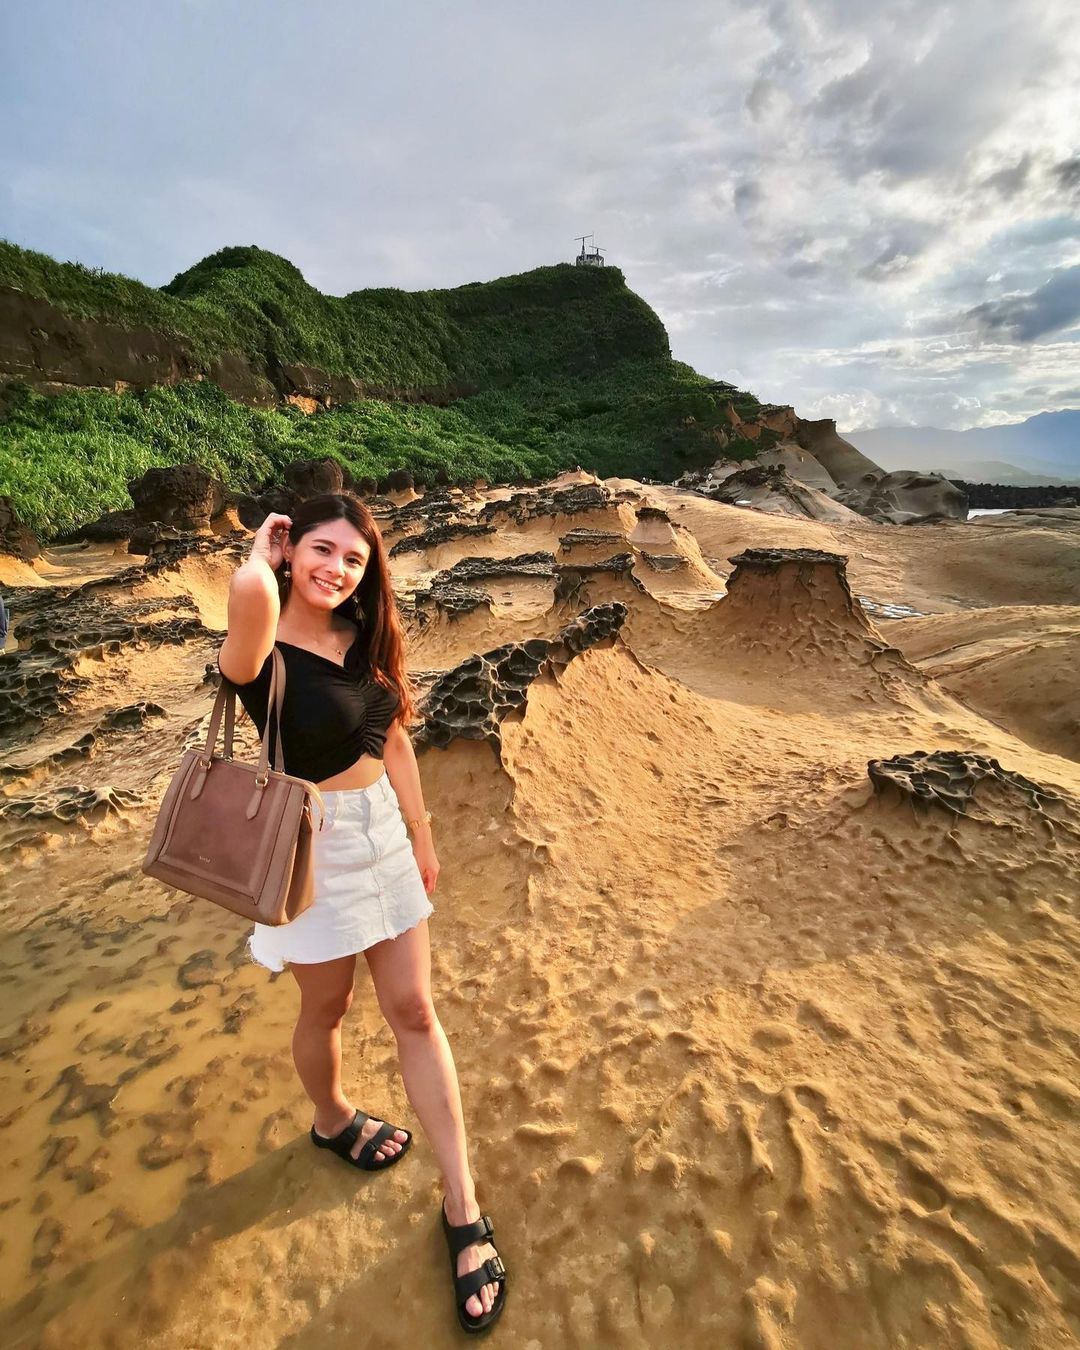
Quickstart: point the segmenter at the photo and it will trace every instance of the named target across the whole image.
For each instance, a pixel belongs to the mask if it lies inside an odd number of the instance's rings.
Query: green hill
[[[655,312],[627,287],[620,270],[559,265],[454,289],[407,292],[385,287],[329,297],[310,287],[293,263],[254,247],[224,248],[159,289],[0,243],[0,493],[12,496],[19,515],[46,536],[106,510],[130,506],[125,483],[153,465],[199,461],[233,488],[256,491],[274,481],[291,458],[332,455],[359,477],[383,478],[391,469],[409,469],[420,486],[436,479],[509,481],[554,474],[577,463],[600,474],[668,478],[715,457],[728,403],[752,417],[758,406],[752,396],[718,386],[671,358],[667,335]],[[286,400],[287,394],[315,395],[320,407],[311,414]],[[159,384],[144,371],[171,371]],[[749,444],[728,451],[753,453]]]

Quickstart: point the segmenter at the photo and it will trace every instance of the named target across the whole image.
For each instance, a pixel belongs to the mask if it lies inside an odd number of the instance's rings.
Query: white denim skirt
[[[323,828],[314,835],[314,901],[295,920],[280,926],[256,925],[247,943],[252,959],[273,971],[282,972],[286,963],[319,963],[352,954],[408,931],[433,913],[396,794],[386,773],[368,787],[322,792],[326,812]]]

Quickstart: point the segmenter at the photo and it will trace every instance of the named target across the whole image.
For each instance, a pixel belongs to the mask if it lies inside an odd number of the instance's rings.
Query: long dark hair
[[[354,495],[344,492],[323,494],[302,502],[290,515],[289,541],[294,545],[316,525],[340,519],[347,520],[369,544],[370,552],[364,574],[356,590],[333,611],[352,620],[361,630],[371,672],[377,682],[396,693],[400,703],[394,719],[407,727],[416,713],[405,662],[405,635],[393,590],[388,558],[381,534],[368,507]],[[277,570],[279,597],[283,609],[291,584],[283,566]]]

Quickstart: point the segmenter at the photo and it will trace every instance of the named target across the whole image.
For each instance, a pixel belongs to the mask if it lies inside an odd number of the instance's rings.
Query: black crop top
[[[281,737],[284,772],[317,783],[324,781],[352,766],[364,753],[381,759],[386,736],[401,700],[374,679],[359,640],[360,630],[345,657],[344,667],[305,648],[278,641],[286,668],[286,685],[282,713]],[[249,683],[236,685],[238,698],[262,735],[265,729],[273,654],[268,655],[258,676]]]

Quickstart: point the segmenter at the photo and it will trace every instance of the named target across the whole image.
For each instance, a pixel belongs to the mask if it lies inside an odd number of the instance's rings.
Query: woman
[[[273,647],[280,647],[287,680],[280,729],[285,772],[318,783],[326,805],[325,827],[315,835],[315,899],[307,910],[281,928],[257,924],[248,944],[255,960],[277,971],[287,963],[300,988],[301,1007],[292,1042],[297,1074],[314,1105],[313,1142],[365,1170],[382,1170],[399,1162],[411,1144],[411,1133],[355,1110],[341,1086],[341,1023],[351,1004],[357,951],[365,955],[380,1009],[395,1034],[405,1090],[435,1153],[445,1181],[441,1223],[450,1251],[459,1323],[467,1331],[481,1331],[496,1321],[506,1301],[506,1274],[493,1244],[490,1220],[481,1216],[470,1171],[456,1066],[431,1000],[428,918],[439,867],[407,725],[413,709],[404,663],[403,636],[381,533],[364,503],[347,494],[327,494],[304,502],[292,517],[270,513],[254,536],[250,556],[236,571],[230,585],[227,635],[217,662],[261,732],[265,729]]]

